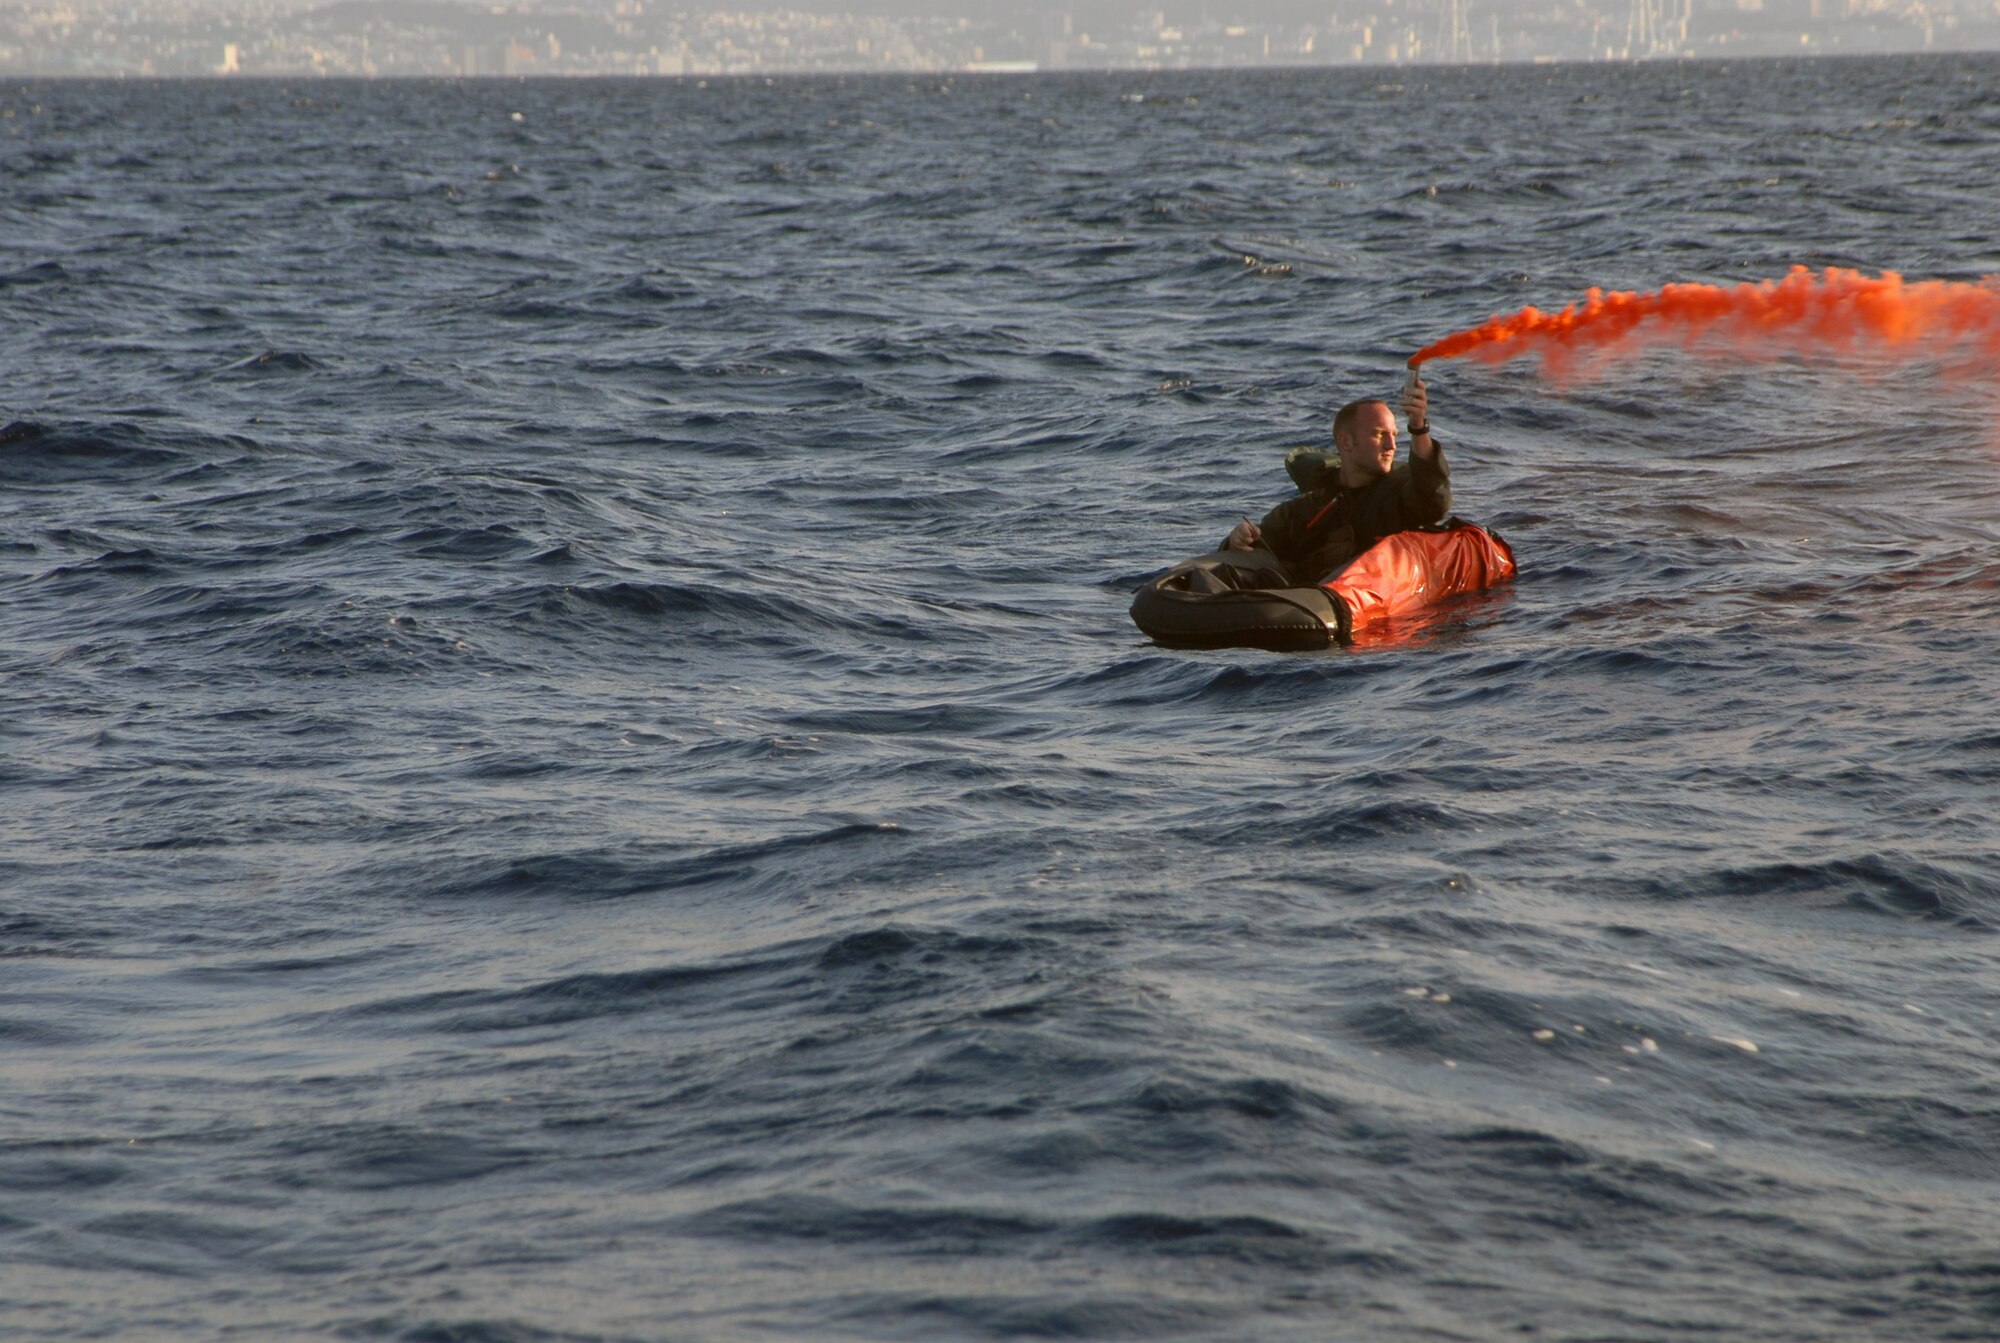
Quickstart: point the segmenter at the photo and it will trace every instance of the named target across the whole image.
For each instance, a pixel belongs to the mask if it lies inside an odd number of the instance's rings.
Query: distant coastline
[[[1003,19],[805,13],[795,10],[671,10],[639,0],[613,0],[537,8],[351,0],[306,9],[267,0],[186,0],[143,11],[96,1],[31,0],[0,8],[0,77],[699,76],[886,73],[905,74],[1497,64],[2000,51],[2000,10],[1947,0],[1622,0],[1507,12],[1461,0],[1398,6],[1394,0],[1334,4],[1316,23],[1174,22],[1161,9],[1094,31],[1067,12],[1031,12]]]

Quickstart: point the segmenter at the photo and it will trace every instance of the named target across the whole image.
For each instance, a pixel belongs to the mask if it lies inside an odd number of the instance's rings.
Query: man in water
[[[1245,519],[1225,538],[1225,549],[1249,549],[1261,544],[1273,551],[1300,584],[1313,584],[1389,534],[1442,521],[1450,509],[1449,470],[1440,446],[1431,435],[1427,414],[1427,388],[1419,378],[1407,387],[1402,400],[1412,439],[1410,461],[1396,465],[1397,427],[1388,403],[1377,399],[1354,400],[1339,410],[1332,425],[1338,465],[1330,465],[1298,495],[1268,512],[1260,525]]]

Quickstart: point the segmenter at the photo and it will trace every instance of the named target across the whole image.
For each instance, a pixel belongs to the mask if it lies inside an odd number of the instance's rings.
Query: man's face
[[[1350,488],[1362,487],[1388,473],[1393,467],[1396,450],[1396,429],[1394,416],[1385,404],[1371,403],[1358,408],[1348,433],[1335,436],[1342,481]]]

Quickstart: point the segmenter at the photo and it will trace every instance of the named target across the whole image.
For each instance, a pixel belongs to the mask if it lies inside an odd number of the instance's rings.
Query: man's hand
[[[1428,425],[1428,387],[1419,376],[1409,383],[1404,392],[1401,409],[1407,424],[1420,427]]]
[[[1240,521],[1226,537],[1223,548],[1233,550],[1246,550],[1256,548],[1261,542],[1261,531],[1258,525],[1246,518]]]
[[[1428,390],[1420,376],[1413,376],[1406,387],[1402,401],[1403,412],[1412,431],[1411,451],[1413,456],[1429,460],[1437,451],[1435,440],[1429,435]]]

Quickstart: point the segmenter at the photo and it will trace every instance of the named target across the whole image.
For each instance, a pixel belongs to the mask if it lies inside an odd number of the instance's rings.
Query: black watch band
[[[1428,435],[1430,432],[1430,427],[1427,422],[1423,424],[1411,424],[1409,427],[1409,432],[1412,437]]]

